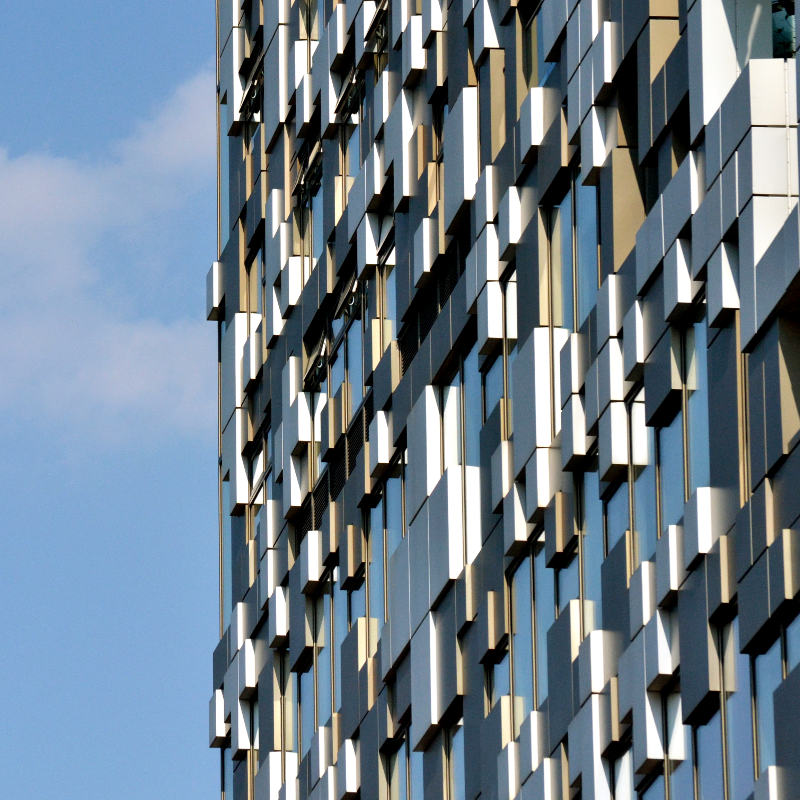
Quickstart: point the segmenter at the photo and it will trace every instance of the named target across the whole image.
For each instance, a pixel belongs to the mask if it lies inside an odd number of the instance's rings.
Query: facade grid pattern
[[[224,800],[476,800],[792,800],[800,797],[800,215],[798,208],[798,92],[794,1],[757,0],[217,0],[218,254],[207,276],[207,315],[218,327],[220,639],[213,656],[209,743],[219,751]]]

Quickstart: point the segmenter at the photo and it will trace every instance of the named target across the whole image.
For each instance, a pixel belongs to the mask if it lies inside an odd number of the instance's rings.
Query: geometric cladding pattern
[[[221,795],[227,800],[515,800],[792,800],[800,797],[800,251],[798,204],[798,93],[794,1],[778,0],[217,0],[219,156],[218,253],[207,278],[207,316],[217,325],[219,378],[220,640],[213,657],[210,745],[220,750]]]

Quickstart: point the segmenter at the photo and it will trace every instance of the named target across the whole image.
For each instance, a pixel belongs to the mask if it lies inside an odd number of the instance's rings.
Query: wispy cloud
[[[0,408],[6,425],[37,425],[40,429],[105,441],[207,431],[213,423],[213,327],[202,321],[202,262],[192,261],[191,241],[182,246],[171,239],[197,229],[197,236],[213,246],[214,116],[214,75],[206,70],[180,86],[153,115],[93,159],[70,159],[34,151],[12,158],[0,147],[0,388]],[[207,216],[196,217],[200,207]]]

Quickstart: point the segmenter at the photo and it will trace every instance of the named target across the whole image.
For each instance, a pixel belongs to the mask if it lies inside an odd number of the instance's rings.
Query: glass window
[[[325,243],[323,234],[324,230],[323,209],[323,199],[320,185],[318,184],[314,193],[311,198],[312,249],[311,248],[312,262],[312,268],[317,265],[323,256]]]
[[[442,397],[441,402],[443,446],[442,450],[443,466],[444,470],[461,463],[462,426],[461,421],[461,387],[460,374],[457,373],[451,383],[447,386],[442,387]]]
[[[683,437],[683,416],[680,410],[671,423],[667,426],[659,429],[658,434],[658,446],[662,532],[671,524],[676,524],[683,514],[685,498],[684,474]]]
[[[686,757],[681,760],[670,760],[669,765],[670,770],[669,777],[670,798],[685,798],[692,800],[694,793],[694,779],[692,754],[691,727],[682,723],[680,696],[672,693],[668,698],[668,712],[673,723],[673,729],[669,737],[671,752],[673,743],[677,737],[683,737],[682,752]]]
[[[393,264],[386,263],[383,267],[382,271],[383,293],[383,319],[390,324],[389,340],[395,338],[396,332],[396,310],[397,306],[396,293],[396,271]],[[384,347],[388,346],[388,340],[384,342]]]
[[[350,416],[354,413],[362,403],[363,395],[362,337],[361,321],[356,319],[350,325],[347,332],[347,367],[350,391]]]
[[[577,553],[575,553],[569,563],[556,570],[556,582],[558,597],[558,612],[561,613],[565,610],[570,600],[579,598],[579,559]]]
[[[388,800],[408,800],[408,765],[406,745],[407,737],[405,734],[400,748],[387,756],[385,761],[386,767],[386,775],[388,791]]]
[[[773,693],[782,681],[782,674],[781,641],[777,639],[767,652],[756,657],[754,666],[755,682],[755,702],[758,754],[759,773],[763,772],[766,767],[775,763],[774,718]]]
[[[536,661],[536,696],[537,708],[541,707],[548,694],[547,651],[547,632],[555,619],[553,571],[546,566],[545,560],[544,539],[541,535],[534,548],[534,599],[536,647],[535,651]]]
[[[448,733],[446,745],[447,779],[447,800],[465,800],[463,719],[459,721]]]
[[[791,672],[800,662],[800,616],[798,616],[786,627],[786,650],[787,674]]]
[[[384,569],[383,505],[382,501],[370,511],[370,529],[368,537],[367,588],[369,600],[369,616],[379,621],[379,630],[385,618]]]
[[[572,189],[570,188],[560,204],[551,210],[549,238],[550,250],[550,269],[552,316],[552,324],[572,330],[574,326],[573,285],[573,248],[572,207]]]
[[[404,535],[402,500],[402,465],[398,463],[395,468],[397,473],[385,481],[384,496],[387,559],[391,558]]]
[[[231,800],[233,797],[233,761],[230,747],[223,750],[222,768],[223,774],[223,788],[225,800]]]
[[[332,637],[334,644],[333,653],[334,665],[336,665],[341,657],[341,648],[349,630],[348,621],[348,607],[346,591],[340,588],[339,581],[339,568],[335,567],[335,581],[333,594],[334,628]],[[335,694],[333,706],[337,710],[341,707],[342,699],[342,678],[341,669],[334,668],[335,683]]]
[[[477,346],[474,346],[464,360],[463,371],[464,399],[466,465],[480,466],[480,434],[482,426],[481,397],[481,378],[478,366],[478,359]]]
[[[730,641],[725,643],[724,652],[732,656],[734,663],[733,676],[725,675],[726,730],[728,763],[729,793],[731,800],[745,800],[752,792],[754,780],[753,737],[751,701],[750,661],[747,655],[740,653],[738,616],[727,629]]]
[[[700,486],[707,486],[710,482],[709,441],[709,406],[707,360],[707,331],[705,319],[693,326],[694,334],[686,337],[686,381],[688,396],[688,443],[690,495]]]
[[[598,247],[597,190],[595,186],[575,184],[576,206],[575,210],[576,263],[578,311],[577,320],[578,328],[582,325],[596,304],[597,293],[599,285]]]
[[[315,726],[314,713],[315,709],[314,688],[314,672],[312,667],[299,675],[298,684],[298,723],[301,758],[310,748]]]
[[[602,596],[601,567],[604,557],[603,512],[602,503],[599,497],[599,484],[597,472],[586,472],[582,478],[582,536],[581,545],[583,549],[582,559],[584,595],[585,599],[594,602],[594,628],[602,628]]]
[[[611,768],[613,784],[613,796],[614,800],[633,800],[634,795],[633,776],[633,764],[631,751],[629,748],[618,758],[614,760]]]
[[[333,615],[332,600],[333,582],[328,578],[325,590],[316,603],[316,675],[317,719],[319,725],[327,724],[333,712],[333,662],[334,654],[330,645],[333,640]]]
[[[230,512],[230,482],[228,476],[222,480],[222,508],[221,512],[223,525],[222,540],[223,549],[222,558],[223,562],[222,567],[223,582],[221,603],[222,609],[223,629],[229,626],[232,609],[232,557],[231,553],[232,543],[232,530]]]
[[[407,749],[408,759],[410,766],[409,771],[410,775],[411,791],[410,796],[412,800],[424,800],[423,752],[413,751]],[[407,736],[405,741],[408,742]]]
[[[777,0],[772,3],[772,34],[773,58],[793,58],[795,46],[795,0]]]
[[[664,776],[659,774],[651,784],[639,794],[640,800],[664,800],[665,796]]]
[[[622,482],[605,504],[606,552],[610,552],[624,535],[625,531],[629,529],[629,503],[627,482]]]
[[[511,691],[510,678],[510,664],[508,650],[504,651],[500,660],[493,665],[492,674],[490,698],[490,705],[492,706],[503,696],[510,695]]]
[[[339,352],[335,354],[331,362],[330,373],[330,396],[334,397],[344,382],[345,369],[343,348],[340,348]]]
[[[498,356],[492,363],[488,370],[484,373],[483,378],[484,420],[489,417],[494,410],[503,395],[503,380],[502,357]]]
[[[711,719],[705,724],[696,728],[695,733],[695,760],[697,772],[698,796],[697,800],[717,800],[724,797],[722,767],[722,737],[720,711],[717,711]]]
[[[510,624],[513,677],[513,695],[514,737],[518,736],[521,722],[533,710],[533,691],[534,685],[533,662],[532,580],[531,570],[532,566],[530,558],[525,558],[513,573],[511,580],[511,605]]]
[[[348,590],[348,625],[351,629],[358,618],[366,616],[366,583],[362,581],[359,587]]]
[[[646,449],[647,466],[635,468],[639,473],[634,481],[634,504],[635,526],[640,561],[650,560],[654,557],[658,535],[656,471],[655,460],[655,430],[651,427],[645,427],[646,436],[643,445]]]

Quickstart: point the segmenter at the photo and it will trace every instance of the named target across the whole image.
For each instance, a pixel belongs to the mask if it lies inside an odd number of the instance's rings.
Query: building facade
[[[800,262],[794,2],[746,0],[218,0],[219,252],[207,278],[208,316],[217,324],[219,376],[220,640],[214,652],[209,743],[220,750],[221,790],[226,800],[317,798],[380,800],[566,800],[789,800],[800,797],[800,461]]]

